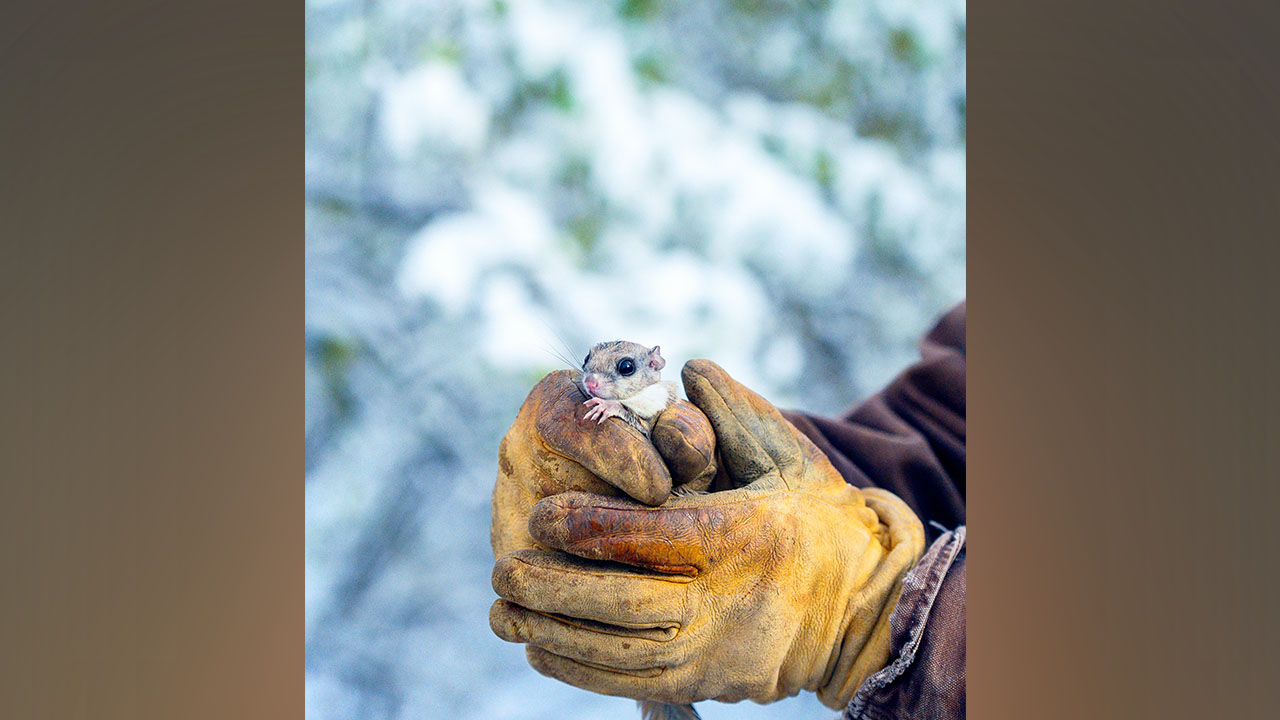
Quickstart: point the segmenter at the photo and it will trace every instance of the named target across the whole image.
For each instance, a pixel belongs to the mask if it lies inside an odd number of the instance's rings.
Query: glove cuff
[[[885,530],[884,535],[888,541],[887,550],[879,564],[850,600],[844,619],[844,631],[839,635],[833,670],[828,679],[816,690],[820,701],[834,710],[843,710],[865,678],[884,667],[890,659],[891,649],[889,620],[901,594],[903,578],[919,560],[924,550],[925,538],[922,524],[912,510],[897,496],[878,488],[862,489],[867,506],[874,510]]]

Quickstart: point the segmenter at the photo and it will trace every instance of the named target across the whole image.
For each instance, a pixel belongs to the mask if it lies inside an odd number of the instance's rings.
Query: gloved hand
[[[499,447],[499,470],[492,501],[491,542],[496,558],[517,550],[539,547],[529,535],[529,516],[534,503],[547,496],[573,489],[604,495],[625,495],[655,506],[669,497],[673,484],[699,490],[706,489],[717,472],[714,459],[715,437],[706,417],[687,401],[678,401],[659,416],[649,440],[619,419],[599,423],[583,419],[589,407],[582,404],[587,398],[574,381],[575,372],[564,370],[550,373],[533,388]]]
[[[880,489],[860,490],[846,483],[823,454],[770,404],[729,377],[716,363],[695,359],[681,373],[687,393],[714,425],[722,464],[737,489],[671,499],[660,507],[649,507],[627,499],[573,492],[547,497],[534,505],[528,527],[537,543],[561,552],[525,549],[499,558],[491,579],[500,598],[490,609],[491,628],[506,641],[527,643],[527,659],[541,673],[595,692],[675,704],[705,700],[768,702],[812,689],[829,708],[842,709],[864,677],[886,665],[889,651],[888,620],[900,591],[900,580],[924,551],[924,534],[920,521],[902,500]]]

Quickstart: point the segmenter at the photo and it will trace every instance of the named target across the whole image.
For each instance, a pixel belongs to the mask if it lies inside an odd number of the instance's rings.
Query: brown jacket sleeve
[[[890,385],[840,419],[827,419],[786,412],[786,417],[819,446],[848,481],[860,487],[880,486],[902,497],[921,518],[932,544],[919,564],[904,578],[902,595],[890,619],[893,651],[890,664],[864,681],[842,716],[846,720],[894,720],[926,717],[941,720],[960,719],[966,716],[965,551],[965,306],[963,302],[944,316],[921,344],[922,360],[894,379]]]
[[[876,486],[889,490],[906,501],[924,522],[931,540],[941,532],[929,525],[932,521],[950,529],[965,523],[965,303],[961,303],[943,317],[921,344],[922,359],[893,380],[884,390],[863,402],[842,418],[832,419],[785,412],[786,417],[819,446],[848,481],[860,487]]]

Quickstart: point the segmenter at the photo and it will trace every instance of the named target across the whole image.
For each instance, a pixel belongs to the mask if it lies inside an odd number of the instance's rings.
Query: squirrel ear
[[[649,352],[649,366],[655,370],[662,370],[665,366],[665,361],[660,354],[660,346],[655,345]]]

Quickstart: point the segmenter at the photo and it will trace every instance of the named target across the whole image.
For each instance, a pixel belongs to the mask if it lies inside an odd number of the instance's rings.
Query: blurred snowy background
[[[593,341],[621,338],[662,346],[675,377],[686,358],[708,356],[779,405],[831,415],[873,391],[915,357],[915,344],[934,319],[965,293],[965,8],[962,0],[760,1],[308,0],[306,8],[306,697],[308,718],[636,718],[633,702],[586,693],[533,673],[520,646],[500,642],[487,627],[490,589],[489,508],[497,445],[532,383],[559,364],[554,351],[579,359]],[[705,718],[828,717],[835,714],[804,694],[770,706],[699,704]]]

